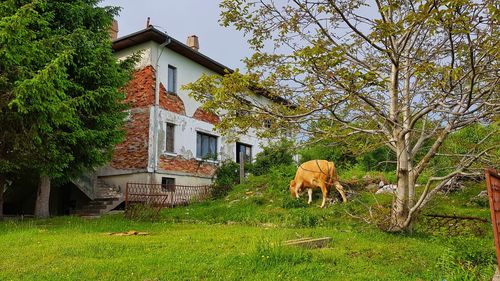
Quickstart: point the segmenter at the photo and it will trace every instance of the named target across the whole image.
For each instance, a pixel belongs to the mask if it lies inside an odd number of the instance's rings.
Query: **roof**
[[[136,32],[116,39],[112,41],[112,47],[115,52],[140,44],[151,41],[157,42],[159,45],[168,42],[165,46],[175,52],[198,63],[203,66],[221,75],[234,72],[233,70],[226,66],[195,50],[152,26],[150,26],[145,29]],[[283,98],[275,96],[271,96],[266,90],[261,90],[256,92],[260,95],[270,99],[275,102],[286,104],[290,104],[287,100]]]
[[[152,26],[136,32],[119,38],[112,41],[112,47],[114,51],[119,51],[127,48],[133,46],[150,41],[153,41],[162,44],[166,42],[169,42],[166,47],[198,63],[219,74],[223,75],[229,72],[233,72],[233,70],[226,66],[216,61],[184,44]]]

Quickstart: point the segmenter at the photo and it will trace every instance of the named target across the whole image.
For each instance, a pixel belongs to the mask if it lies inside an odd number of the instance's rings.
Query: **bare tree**
[[[270,136],[278,128],[286,128],[316,139],[328,139],[363,134],[383,142],[395,153],[397,161],[397,189],[391,215],[391,231],[404,230],[410,225],[414,216],[452,176],[471,173],[470,169],[475,161],[486,158],[493,151],[498,151],[499,144],[461,154],[452,172],[442,177],[431,177],[421,194],[416,195],[415,184],[450,134],[471,124],[484,123],[490,124],[497,120],[500,112],[499,99],[499,6],[491,1],[465,1],[419,0],[403,1],[381,0],[372,1],[350,0],[300,0],[278,1],[226,0],[221,3],[221,23],[226,26],[232,25],[246,34],[256,54],[245,60],[249,74],[242,74],[238,70],[223,77],[205,76],[187,87],[192,90],[193,96],[204,103],[206,107],[223,117],[218,129],[231,132],[235,126],[244,132],[254,127],[262,136]],[[264,89],[261,93],[279,102],[272,104],[266,103],[252,93]],[[496,124],[493,131],[485,140],[499,133]]]

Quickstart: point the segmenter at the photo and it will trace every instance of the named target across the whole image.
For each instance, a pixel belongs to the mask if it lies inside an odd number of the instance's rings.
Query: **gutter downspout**
[[[156,59],[155,68],[155,97],[153,117],[153,170],[152,174],[151,183],[155,183],[155,178],[158,167],[158,129],[159,111],[160,89],[160,81],[159,72],[160,66],[159,61],[163,53],[164,49],[167,45],[171,43],[171,39],[168,37],[165,42],[160,45],[159,48],[161,50]]]

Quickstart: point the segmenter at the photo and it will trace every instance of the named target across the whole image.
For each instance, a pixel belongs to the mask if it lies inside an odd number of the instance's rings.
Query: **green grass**
[[[365,206],[377,201],[381,204],[390,203],[390,197],[362,193],[347,205],[337,204],[324,209],[317,208],[321,198],[316,198],[312,207],[300,201],[291,200],[283,187],[287,172],[273,171],[271,176],[253,177],[222,199],[163,211],[160,220],[152,222],[126,220],[120,215],[113,215],[93,220],[88,220],[72,217],[62,217],[46,220],[0,221],[0,280],[449,280],[490,280],[495,268],[495,255],[491,231],[482,236],[467,235],[454,237],[444,234],[431,234],[418,227],[412,234],[389,234],[347,215],[345,211],[358,214],[365,210]],[[479,203],[471,202],[470,198],[484,188],[481,184],[474,184],[464,192],[438,197],[431,207],[434,213],[488,216],[488,209]],[[331,244],[321,249],[305,249],[282,246],[282,242],[292,238],[332,236]],[[149,236],[111,236],[106,233],[130,230],[147,231]]]

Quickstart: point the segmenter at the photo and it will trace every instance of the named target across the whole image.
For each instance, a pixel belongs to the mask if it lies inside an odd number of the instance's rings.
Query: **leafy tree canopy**
[[[226,26],[231,25],[245,33],[255,53],[245,61],[249,73],[233,72],[222,77],[205,75],[187,87],[192,91],[192,96],[205,103],[205,108],[223,116],[218,128],[231,134],[235,126],[243,133],[256,128],[261,136],[271,136],[284,127],[305,139],[341,140],[350,137],[368,138],[370,143],[382,143],[394,153],[396,161],[397,195],[394,201],[390,230],[396,231],[405,229],[411,224],[413,217],[452,176],[481,172],[472,164],[493,155],[487,152],[498,149],[498,144],[482,149],[474,149],[464,153],[451,171],[444,176],[432,175],[424,190],[417,198],[415,185],[419,177],[428,170],[432,160],[440,151],[444,142],[453,132],[474,124],[490,124],[499,121],[500,103],[499,97],[500,87],[499,65],[500,51],[499,7],[494,1],[440,0],[373,0],[307,1],[301,0],[275,1],[225,0],[221,4],[221,23]],[[276,101],[280,96],[289,102],[265,103],[255,94],[258,90]]]
[[[133,60],[118,63],[113,55],[108,30],[118,9],[113,7],[96,7],[99,1],[87,0],[73,1],[9,0],[0,2],[0,172],[6,172],[15,168],[29,168],[54,178],[76,175],[83,170],[105,163],[109,158],[113,147],[122,137],[121,126],[125,107],[122,102],[124,95],[118,90],[128,79]]]

